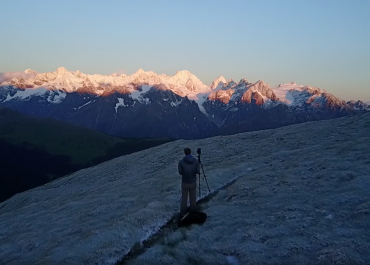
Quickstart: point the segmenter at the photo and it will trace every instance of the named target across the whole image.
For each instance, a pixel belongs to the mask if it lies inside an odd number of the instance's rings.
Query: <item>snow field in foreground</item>
[[[271,148],[259,150],[267,156],[258,156],[252,160],[260,165],[258,169],[237,180],[234,184],[219,192],[216,197],[201,207],[208,215],[208,219],[202,226],[194,225],[190,228],[181,228],[167,235],[157,244],[135,259],[126,263],[131,264],[370,264],[370,258],[370,223],[368,217],[370,210],[370,144],[370,135],[369,131],[370,125],[369,119],[365,122],[346,122],[351,119],[344,119],[338,126],[323,126],[324,134],[319,138],[308,137],[310,132],[294,135],[289,132],[275,134],[275,146],[270,142]],[[302,130],[309,125],[300,125]],[[285,146],[284,141],[292,143]]]
[[[173,234],[169,234],[141,255],[126,262],[130,264],[231,264],[290,263],[309,264],[351,264],[370,263],[369,250],[370,176],[370,114],[331,120],[307,123],[277,129],[189,141],[177,141],[112,160],[78,172],[38,188],[19,194],[0,204],[0,261],[4,264],[113,264],[124,257],[131,248],[153,234],[178,211],[180,195],[180,177],[177,173],[177,163],[183,156],[183,148],[188,145],[194,152],[198,147],[202,148],[202,160],[211,190],[216,190],[238,177],[242,177],[200,206],[209,216],[204,225],[178,229]],[[202,194],[207,194],[207,188],[202,179]]]
[[[2,245],[0,252],[0,259],[7,264],[29,263],[38,264],[76,264],[96,262],[103,264],[113,263],[123,257],[136,244],[148,238],[170,219],[179,210],[180,188],[181,177],[177,174],[177,163],[183,156],[183,146],[190,146],[195,150],[192,142],[178,141],[172,143],[115,159],[90,168],[79,171],[73,174],[38,188],[19,194],[0,204],[0,238]],[[244,167],[239,164],[228,163],[222,168],[214,164],[213,170],[207,166],[210,162],[205,157],[203,162],[208,174],[212,175],[211,189],[215,190],[233,180],[243,172]],[[223,160],[223,153],[213,154],[212,162]],[[202,182],[202,195],[206,195],[207,187]]]

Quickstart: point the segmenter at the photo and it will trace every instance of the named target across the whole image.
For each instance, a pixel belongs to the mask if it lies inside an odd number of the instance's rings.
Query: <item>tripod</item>
[[[203,178],[205,181],[207,185],[207,187],[210,193],[210,190],[206,176],[204,170],[202,162],[201,164],[201,160],[200,158],[201,154],[199,150],[199,148],[197,152],[198,154],[198,161],[202,170],[203,174]],[[200,179],[201,173],[199,173],[199,199],[201,196],[200,183]]]

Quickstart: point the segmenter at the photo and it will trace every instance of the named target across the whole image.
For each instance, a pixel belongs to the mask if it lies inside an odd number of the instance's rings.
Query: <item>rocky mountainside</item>
[[[222,76],[218,78],[209,86],[205,85],[195,76],[188,71],[178,71],[174,76],[160,75],[151,71],[147,72],[141,69],[131,75],[92,75],[84,74],[79,71],[71,72],[60,66],[55,72],[39,73],[29,69],[22,73],[6,73],[0,79],[0,106],[13,108],[27,115],[51,117],[96,129],[109,134],[128,137],[165,137],[189,139],[264,129],[275,128],[286,125],[308,121],[334,118],[363,112],[370,109],[368,105],[360,101],[346,102],[323,90],[314,87],[298,85],[294,83],[282,84],[272,87],[261,80],[252,83],[244,78],[237,83],[232,80],[227,81]]]

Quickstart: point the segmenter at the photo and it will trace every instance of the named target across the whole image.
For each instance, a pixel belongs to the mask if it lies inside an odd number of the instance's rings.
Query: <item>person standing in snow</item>
[[[196,211],[196,174],[200,174],[200,165],[197,159],[192,156],[190,148],[184,148],[185,157],[179,161],[178,166],[178,172],[182,177],[182,194],[180,210],[180,216],[184,216],[187,212],[188,196],[189,194],[190,206],[190,211]]]

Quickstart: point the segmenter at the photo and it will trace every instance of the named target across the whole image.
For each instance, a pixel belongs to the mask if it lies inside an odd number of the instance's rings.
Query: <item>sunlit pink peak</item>
[[[24,73],[29,74],[37,74],[37,71],[30,69],[26,69],[24,72]]]
[[[134,73],[137,74],[141,74],[146,72],[141,68],[140,68]]]
[[[185,77],[189,77],[193,74],[189,71],[187,70],[180,70],[182,71],[177,71],[175,75],[176,76]]]
[[[65,68],[63,67],[58,67],[57,69],[57,73],[64,73],[69,71]]]
[[[58,79],[62,79],[64,80],[66,78],[70,78],[74,76],[74,75],[65,68],[63,67],[59,67],[55,73],[57,74],[56,78]]]
[[[217,88],[220,84],[220,86],[227,83],[225,78],[222,76],[219,77],[213,81],[210,87],[211,90],[212,88],[212,90]]]

